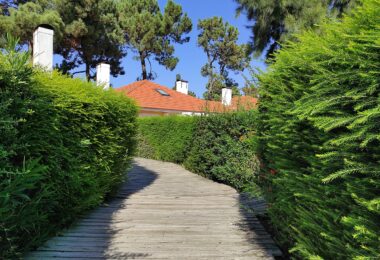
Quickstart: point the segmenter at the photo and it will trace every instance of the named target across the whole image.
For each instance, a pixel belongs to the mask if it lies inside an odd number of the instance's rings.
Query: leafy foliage
[[[153,117],[139,118],[139,137],[138,156],[155,159],[178,163],[182,163],[185,159],[187,155],[187,151],[192,139],[196,118],[192,117],[174,116],[170,116],[168,117]]]
[[[286,41],[295,39],[293,35],[309,28],[319,28],[315,26],[321,24],[325,17],[338,17],[353,6],[356,0],[302,0],[298,1],[290,0],[281,1],[277,0],[234,0],[238,3],[237,14],[245,13],[248,19],[254,22],[252,29],[253,40],[250,46],[258,55],[265,52],[268,58]]]
[[[238,37],[239,33],[237,28],[232,26],[228,22],[224,23],[222,17],[213,17],[204,20],[200,20],[198,24],[198,30],[200,30],[198,37],[198,44],[204,51],[207,56],[207,63],[202,67],[201,72],[202,76],[208,77],[207,90],[204,96],[205,99],[210,100],[220,100],[222,88],[226,87],[234,89],[234,94],[239,94],[236,83],[229,77],[229,71],[243,71],[246,66],[249,62],[248,47],[246,44],[241,45],[237,44]]]
[[[255,144],[255,129],[256,115],[255,111],[245,111],[215,115],[202,116],[197,122],[193,136],[193,140],[189,149],[188,155],[184,163],[185,167],[189,170],[219,182],[228,184],[239,190],[252,190],[252,186],[255,186],[254,182],[258,181],[259,163],[256,153]]]
[[[241,112],[236,113],[202,116],[200,117],[186,117],[182,116],[160,117],[141,118],[139,121],[139,138],[138,155],[143,157],[173,162],[183,164],[189,170],[214,180],[228,184],[240,190],[256,191],[254,182],[258,180],[259,162],[255,154],[255,133],[254,129],[256,117],[254,111]]]
[[[74,220],[78,215],[102,202],[107,194],[111,194],[123,180],[127,169],[130,165],[130,159],[135,147],[136,117],[137,109],[134,103],[120,94],[111,91],[105,92],[89,83],[84,82],[78,79],[74,80],[55,73],[51,75],[33,71],[29,64],[29,54],[16,51],[9,47],[4,53],[0,54],[0,212],[0,259],[14,259],[20,257],[23,252],[37,245],[54,233]]]
[[[120,22],[125,34],[127,45],[131,49],[137,54],[136,58],[141,61],[142,71],[141,79],[154,79],[155,75],[150,65],[150,71],[147,71],[147,67],[146,62],[150,62],[152,56],[159,64],[170,70],[175,68],[179,60],[174,54],[174,48],[173,43],[177,43],[182,44],[189,41],[189,37],[183,37],[183,35],[189,33],[192,28],[192,22],[185,12],[184,14],[180,5],[176,4],[171,0],[167,2],[163,14],[159,7],[157,0],[124,0],[119,2]]]
[[[296,42],[291,42],[279,52],[274,63],[265,75],[260,77],[260,124],[261,150],[267,169],[268,189],[267,193],[271,204],[269,214],[274,225],[278,230],[280,240],[293,246],[292,252],[296,256],[303,258],[328,259],[379,259],[380,231],[379,224],[380,156],[379,143],[380,117],[380,79],[379,74],[380,62],[380,21],[379,16],[380,0],[363,1],[363,6],[339,22],[321,25],[319,33],[307,32],[299,36]]]

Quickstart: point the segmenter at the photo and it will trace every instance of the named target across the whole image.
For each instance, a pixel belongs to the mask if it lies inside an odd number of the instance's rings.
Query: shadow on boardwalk
[[[173,164],[138,158],[128,176],[128,182],[123,185],[117,197],[108,204],[96,209],[61,236],[53,238],[35,252],[31,252],[26,258],[31,259],[172,259],[272,259],[277,255],[281,255],[280,251],[254,216],[243,212],[240,206],[240,196],[235,190],[225,185],[216,183],[189,172],[177,165]]]
[[[262,219],[266,219],[267,205],[264,199],[262,198],[253,197],[248,194],[241,193],[239,196],[240,208],[240,214],[246,219],[246,224],[240,225],[241,230],[246,231],[249,235],[251,231],[261,237],[260,241],[258,241],[248,235],[247,239],[253,243],[261,243],[264,245],[269,242],[274,241],[267,231],[270,227],[268,223],[263,223]],[[276,259],[280,260],[289,259],[288,256],[284,255],[280,248],[273,244],[271,244],[275,247],[266,249],[273,250],[273,255]],[[261,220],[259,219],[261,216]],[[266,226],[262,225],[266,224]],[[259,225],[256,224],[259,223]]]
[[[128,181],[122,185],[116,197],[111,200],[109,204],[105,204],[97,209],[92,211],[86,218],[81,220],[61,236],[56,237],[50,240],[36,251],[27,255],[25,259],[48,259],[52,258],[57,259],[105,259],[109,258],[116,259],[135,259],[147,257],[149,254],[128,252],[120,252],[110,255],[108,251],[113,237],[124,229],[121,227],[115,227],[114,215],[121,210],[128,208],[125,203],[129,196],[142,190],[150,185],[156,180],[158,175],[153,171],[147,169],[134,163],[132,169],[128,174]]]

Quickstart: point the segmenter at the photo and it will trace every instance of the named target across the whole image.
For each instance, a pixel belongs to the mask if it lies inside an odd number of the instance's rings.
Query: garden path
[[[276,256],[280,256],[281,252],[255,216],[242,206],[245,200],[233,189],[228,186],[214,182],[192,173],[175,164],[137,158],[128,176],[128,180],[123,186],[115,199],[93,211],[60,236],[52,238],[37,250],[27,255],[26,259],[164,259],[174,259],[178,260],[193,259],[272,259]]]

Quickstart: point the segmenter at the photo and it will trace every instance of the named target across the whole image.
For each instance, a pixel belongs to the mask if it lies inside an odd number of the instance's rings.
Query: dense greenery
[[[139,121],[139,156],[173,162],[183,164],[188,169],[211,179],[231,185],[240,190],[248,190],[253,191],[254,183],[257,179],[259,164],[257,157],[255,156],[254,141],[254,130],[256,117],[254,111],[248,111],[244,112],[240,112],[194,117],[177,116],[141,118]]]
[[[192,139],[196,118],[193,117],[169,116],[167,117],[153,117],[139,118],[138,122],[139,124],[139,134],[138,132],[139,139],[138,156],[177,163],[182,163],[185,159]]]
[[[113,192],[123,180],[127,169],[130,165],[130,159],[135,147],[136,118],[137,110],[135,104],[123,96],[112,91],[105,92],[91,84],[78,79],[74,80],[55,73],[51,75],[33,71],[29,64],[29,54],[10,50],[0,54],[0,227],[0,259],[14,259],[20,257],[23,252],[38,244],[64,226],[68,224],[84,211],[97,205],[104,200],[105,196]]]
[[[198,45],[205,53],[207,57],[207,62],[201,69],[202,76],[207,77],[208,81],[206,87],[207,90],[204,94],[204,98],[208,100],[221,100],[221,96],[222,88],[228,87],[233,89],[234,94],[238,95],[239,91],[237,87],[237,83],[229,76],[229,72],[234,72],[243,71],[249,62],[248,45],[244,44],[240,45],[237,43],[239,35],[239,32],[237,28],[224,21],[221,17],[213,17],[198,21],[198,30],[200,31],[198,37]]]
[[[360,1],[356,0],[285,0],[281,1],[277,0],[234,0],[238,3],[237,14],[243,13],[253,22],[252,31],[253,40],[251,44],[252,50],[258,54],[265,53],[269,58],[282,44],[288,40],[293,39],[295,34],[309,28],[317,29],[319,24],[327,17],[332,18],[339,17],[356,3]]]
[[[62,39],[62,33],[64,26],[63,22],[58,11],[51,8],[51,2],[44,0],[38,0],[34,1],[3,1],[2,6],[2,15],[0,15],[0,35],[4,35],[6,33],[10,33],[20,39],[20,44],[28,44],[30,51],[32,48],[33,42],[33,33],[38,25],[43,24],[48,24],[55,28],[55,36],[56,40]]]
[[[262,185],[269,203],[269,214],[279,242],[290,247],[294,258],[321,259],[380,259],[380,26],[380,0],[270,1],[235,0],[239,3],[238,11],[244,11],[254,23],[252,48],[259,54],[265,51],[270,56],[282,46],[266,73],[247,83],[246,93],[260,98],[259,114],[250,111],[193,117],[169,117],[143,118],[139,120],[139,156],[183,164],[188,169],[211,179],[228,184],[240,190],[255,189],[255,183]],[[23,251],[39,243],[85,210],[97,205],[122,181],[134,147],[136,107],[129,100],[111,91],[105,92],[79,80],[72,80],[57,74],[49,75],[34,71],[27,65],[29,55],[11,51],[0,56],[0,258],[16,258]],[[136,52],[142,66],[142,79],[154,78],[154,73],[147,71],[146,63],[153,57],[166,68],[172,69],[177,65],[173,44],[188,42],[188,37],[182,37],[191,30],[191,22],[180,6],[169,0],[162,14],[156,0],[95,1],[38,0],[34,1],[2,1],[2,14],[0,18],[0,32],[11,31],[20,37],[22,42],[30,45],[33,28],[40,23],[49,23],[56,29],[57,51],[65,56],[61,68],[65,73],[84,63],[88,80],[94,77],[90,70],[100,61],[113,62],[113,75],[123,74],[119,61],[125,54],[124,43]],[[209,58],[202,70],[203,76],[209,77],[207,99],[219,99],[221,86],[234,87],[228,71],[242,71],[247,60],[247,46],[237,44],[238,30],[216,17],[199,21],[198,44]],[[358,2],[363,4],[347,17],[340,16]],[[324,23],[326,16],[337,20]],[[305,29],[311,29],[301,34],[293,34]],[[258,156],[262,161],[260,175]]]
[[[261,184],[269,203],[269,215],[279,241],[290,248],[294,258],[319,259],[380,259],[380,199],[379,195],[380,187],[380,69],[380,31],[380,0],[369,0],[340,22],[321,24],[318,33],[309,31],[297,36],[297,40],[286,45],[276,56],[275,60],[266,73],[259,77],[260,104],[258,118],[254,113],[211,115],[196,118],[191,141],[185,151],[185,159],[182,163],[190,170],[241,189],[252,181]],[[262,173],[258,176],[256,153],[262,158]],[[256,147],[255,135],[259,141]]]
[[[319,33],[307,32],[298,37],[298,41],[287,45],[276,57],[275,61],[266,74],[260,77],[260,135],[262,142],[261,152],[268,171],[269,184],[268,197],[271,206],[269,212],[272,221],[278,232],[280,240],[291,245],[294,255],[302,258],[325,259],[380,259],[380,73],[380,15],[380,0],[375,0],[363,1],[363,6],[344,19],[342,23],[336,23],[321,25]]]
[[[255,137],[256,115],[255,111],[242,111],[231,113],[210,115],[201,117],[197,120],[193,137],[184,166],[191,171],[202,175],[209,178],[232,186],[240,190],[252,190],[255,186],[254,182],[258,180],[259,162],[256,156],[255,141]]]

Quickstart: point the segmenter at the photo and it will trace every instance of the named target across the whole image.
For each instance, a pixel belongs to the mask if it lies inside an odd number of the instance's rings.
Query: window
[[[170,96],[167,92],[161,89],[157,89],[155,90],[163,96]]]

